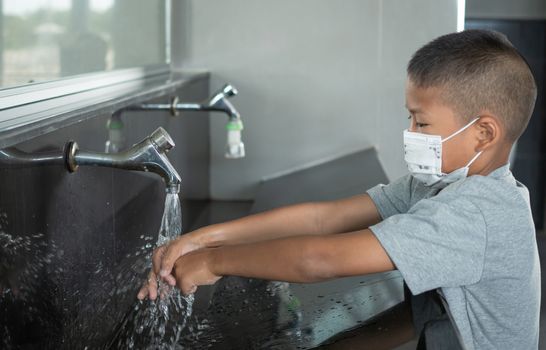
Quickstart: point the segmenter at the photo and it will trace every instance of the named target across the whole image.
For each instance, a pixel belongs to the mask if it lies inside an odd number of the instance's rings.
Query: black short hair
[[[528,63],[503,33],[487,30],[466,30],[461,32],[444,35],[433,40],[418,50],[412,57],[407,68],[408,77],[415,86],[422,88],[436,87],[443,90],[441,94],[445,104],[453,108],[456,114],[465,122],[471,120],[481,112],[488,111],[500,118],[506,132],[507,141],[513,142],[518,139],[526,128],[534,108],[537,92],[536,84]]]

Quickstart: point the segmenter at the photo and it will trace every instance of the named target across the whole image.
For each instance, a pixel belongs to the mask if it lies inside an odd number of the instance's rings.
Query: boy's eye
[[[420,123],[416,121],[415,120],[415,124],[416,128],[422,128],[429,125],[429,124],[424,123]],[[412,119],[412,115],[410,115],[409,114],[408,119]]]

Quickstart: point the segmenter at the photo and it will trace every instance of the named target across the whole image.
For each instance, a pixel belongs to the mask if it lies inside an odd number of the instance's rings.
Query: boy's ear
[[[501,139],[503,130],[498,118],[493,115],[489,114],[480,114],[480,119],[476,121],[476,127],[477,131],[476,136],[478,140],[478,145],[476,151],[482,151],[498,143]]]

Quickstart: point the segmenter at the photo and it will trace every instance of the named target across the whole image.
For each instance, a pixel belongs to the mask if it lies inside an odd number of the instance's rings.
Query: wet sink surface
[[[366,321],[403,301],[402,277],[396,272],[341,279],[327,282],[311,284],[294,284],[230,277],[225,278],[216,284],[209,302],[204,308],[196,308],[181,343],[192,348],[233,349],[303,349],[312,348],[343,332],[363,325]],[[207,295],[201,296],[198,291],[196,303]]]

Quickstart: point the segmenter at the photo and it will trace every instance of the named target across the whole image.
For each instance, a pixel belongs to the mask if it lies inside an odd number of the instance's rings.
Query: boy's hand
[[[188,253],[203,247],[195,236],[189,233],[184,235],[183,235],[172,241],[155,249],[152,258],[153,267],[148,276],[147,280],[142,287],[136,297],[141,300],[148,297],[152,300],[156,299],[158,295],[158,277],[171,286],[177,285],[175,277],[171,274],[174,264],[178,258]]]
[[[147,281],[144,283],[136,297],[140,300],[142,300],[148,296],[150,300],[154,300],[157,298],[158,292],[158,287],[157,278],[154,272],[150,270]]]
[[[222,277],[212,272],[212,255],[214,248],[211,249],[204,249],[195,251],[185,255],[176,260],[174,267],[174,275],[176,279],[176,284],[184,295],[188,295],[194,293],[199,285],[212,285]]]

